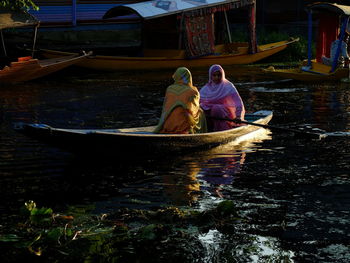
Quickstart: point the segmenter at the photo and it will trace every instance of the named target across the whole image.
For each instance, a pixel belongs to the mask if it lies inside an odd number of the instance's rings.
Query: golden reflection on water
[[[257,151],[261,142],[271,139],[271,134],[269,130],[263,129],[259,129],[255,131],[227,144],[222,145],[206,151],[197,152],[185,157],[185,167],[181,168],[182,171],[186,171],[186,173],[180,175],[175,173],[163,175],[162,178],[165,195],[169,198],[174,205],[190,205],[199,202],[207,201],[203,199],[204,195],[205,199],[218,198],[225,198],[222,190],[225,185],[230,185],[234,179],[235,174],[238,174],[243,166],[247,156],[251,152]],[[200,192],[209,187],[214,189],[211,196],[206,196]]]

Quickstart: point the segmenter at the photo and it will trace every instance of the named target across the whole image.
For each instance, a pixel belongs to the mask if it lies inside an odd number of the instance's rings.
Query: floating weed
[[[38,208],[36,207],[36,203],[32,200],[25,203],[25,206],[29,212],[30,216],[30,220],[32,223],[39,224],[50,222],[52,219],[53,210],[50,208],[44,208],[46,207]]]
[[[19,238],[16,234],[7,234],[3,235],[0,235],[0,242],[16,242],[20,240],[20,236]]]
[[[233,202],[228,200],[227,200],[220,202],[216,209],[217,212],[222,216],[233,216],[238,217],[237,211],[235,206]]]
[[[185,212],[176,207],[169,207],[167,208],[158,210],[154,215],[158,220],[169,223],[177,222],[180,220],[185,218],[186,214]]]
[[[130,202],[136,204],[151,204],[151,202],[149,201],[145,201],[137,199],[131,199]]]
[[[141,229],[140,232],[139,237],[142,239],[148,240],[152,240],[156,239],[156,230],[159,230],[160,226],[154,225],[156,224],[153,224],[146,226]]]
[[[16,251],[16,260],[23,261],[30,255],[41,258],[45,261],[63,262],[68,261],[82,261],[91,262],[95,261],[128,262],[136,262],[143,258],[152,258],[156,253],[159,260],[154,262],[161,262],[168,257],[166,251],[174,251],[172,259],[176,258],[178,262],[196,262],[191,260],[203,258],[205,249],[199,238],[199,233],[204,233],[212,229],[221,229],[225,232],[233,231],[235,219],[237,219],[237,211],[232,201],[223,201],[214,209],[205,212],[182,210],[177,207],[168,207],[154,211],[121,209],[111,214],[103,214],[99,216],[85,214],[86,210],[78,212],[74,216],[70,215],[56,214],[49,208],[38,208],[33,200],[25,203],[29,219],[24,222],[18,222],[13,233],[5,233],[0,236],[0,242],[8,244],[6,250],[4,246],[0,252],[5,255],[12,249]],[[37,217],[41,219],[47,219],[44,224],[40,224],[32,217]]]

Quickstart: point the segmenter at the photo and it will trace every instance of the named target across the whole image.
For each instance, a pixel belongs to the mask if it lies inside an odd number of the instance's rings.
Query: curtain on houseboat
[[[318,62],[322,62],[322,56],[328,57],[329,59],[330,55],[331,43],[336,39],[339,33],[339,20],[338,16],[329,14],[320,14],[319,20],[318,31],[317,41],[316,48],[316,59]]]
[[[214,17],[213,13],[209,13],[201,16],[185,16],[186,39],[185,44],[186,49],[187,57],[195,57],[213,54],[215,49],[215,45],[214,40],[215,42],[214,31]]]

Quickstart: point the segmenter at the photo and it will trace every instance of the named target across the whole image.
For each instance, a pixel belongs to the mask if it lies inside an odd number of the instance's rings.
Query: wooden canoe
[[[254,54],[248,54],[248,43],[236,43],[217,45],[215,49],[215,55],[204,56],[190,59],[185,59],[185,50],[155,49],[151,50],[151,49],[144,50],[144,56],[140,57],[106,56],[97,55],[95,56],[91,56],[86,60],[75,65],[97,70],[109,71],[132,70],[166,69],[175,69],[178,67],[184,66],[189,68],[208,67],[214,64],[226,65],[247,64],[256,62],[279,52],[286,48],[290,44],[299,40],[300,39],[294,39],[287,41],[282,41],[258,46],[258,52]],[[44,49],[40,51],[44,57],[53,58],[75,54],[74,53],[64,52]]]
[[[0,83],[15,83],[22,82],[39,78],[58,71],[74,64],[82,62],[92,53],[87,54],[80,55],[78,54],[74,54],[57,58],[45,59],[40,60],[38,59],[29,58],[24,60],[20,60],[15,62],[11,62],[9,66],[5,66],[0,72]]]
[[[253,125],[246,125],[235,128],[229,130],[196,134],[153,134],[154,126],[133,128],[111,129],[74,129],[54,128],[45,124],[30,124],[16,123],[14,128],[21,133],[57,147],[71,151],[86,154],[106,153],[110,154],[139,153],[151,153],[156,154],[162,153],[187,152],[199,149],[207,149],[230,142],[249,134],[261,128]],[[261,124],[266,124],[271,120],[273,115],[271,111],[259,111],[252,114],[247,114],[245,118],[249,121]]]
[[[274,67],[270,67],[265,69],[263,69],[263,73],[271,76],[275,76],[279,78],[286,79],[291,79],[301,81],[329,81],[340,80],[344,78],[349,78],[349,68],[338,68],[333,72],[331,74],[331,67],[315,61],[315,60],[312,61],[312,65],[309,69],[305,66],[301,66],[296,68],[282,69],[275,69]]]

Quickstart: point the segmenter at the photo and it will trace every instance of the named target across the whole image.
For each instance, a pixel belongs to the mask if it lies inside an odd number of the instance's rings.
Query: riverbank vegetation
[[[271,62],[277,63],[300,62],[307,59],[308,54],[307,45],[307,39],[303,36],[299,35],[292,38],[299,38],[299,41],[293,43],[287,46],[287,48],[277,53],[272,56],[260,61],[260,63],[273,63]],[[291,38],[287,34],[283,34],[274,32],[272,32],[268,34],[258,34],[259,45],[260,44],[277,42]],[[313,49],[313,53],[315,53],[314,48]]]
[[[258,45],[263,45],[268,43],[272,43],[276,42],[283,41],[290,39],[299,39],[299,41],[293,43],[287,46],[287,48],[265,59],[253,64],[254,65],[266,64],[283,65],[293,65],[298,64],[307,58],[308,54],[308,44],[307,36],[300,33],[292,33],[293,30],[286,25],[284,26],[287,28],[284,33],[275,28],[273,29],[258,27],[256,35]],[[233,30],[231,32],[231,42],[246,42],[248,38],[247,32],[243,26],[238,26]],[[312,46],[313,58],[316,52],[314,43]],[[225,35],[224,38],[224,42],[228,43],[229,41]],[[303,30],[301,28],[298,32]]]

